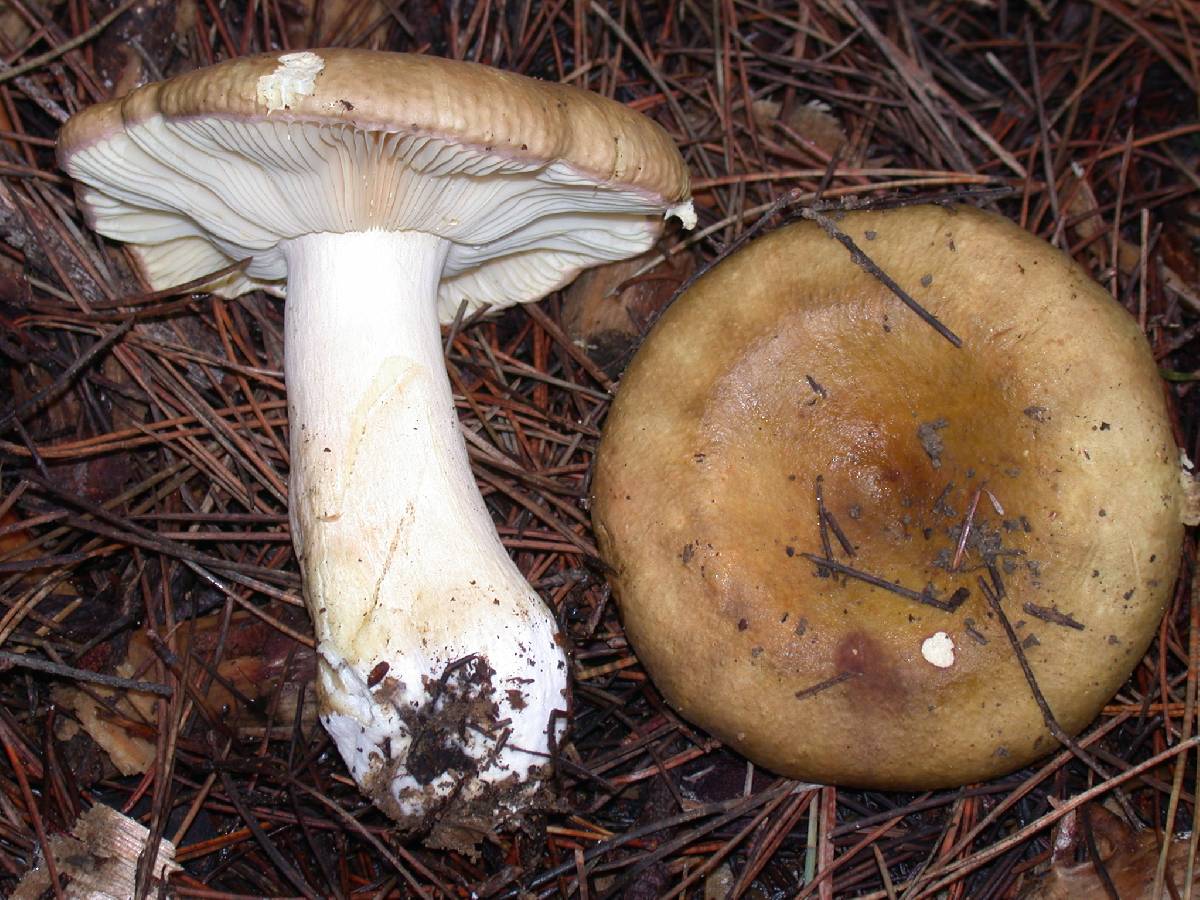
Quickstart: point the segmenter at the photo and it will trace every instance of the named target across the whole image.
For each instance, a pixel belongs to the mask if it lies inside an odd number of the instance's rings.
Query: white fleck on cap
[[[954,643],[951,637],[944,631],[939,631],[929,637],[922,643],[921,652],[926,661],[939,668],[948,668],[955,663]]]

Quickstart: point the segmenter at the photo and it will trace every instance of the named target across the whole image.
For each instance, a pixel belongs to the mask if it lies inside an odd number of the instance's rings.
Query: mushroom
[[[669,214],[693,223],[686,169],[666,134],[650,120],[600,96],[479,66],[421,56],[334,49],[239,58],[153,85],[85,111],[68,122],[59,139],[60,165],[80,183],[79,204],[98,233],[130,244],[148,282],[157,289],[224,272],[208,286],[225,297],[260,288],[286,293],[285,356],[291,459],[289,517],[317,642],[320,716],[360,787],[383,810],[410,828],[494,820],[532,800],[562,724],[567,671],[554,617],[505,552],[472,476],[443,359],[438,319],[540,298],[592,264],[638,254],[652,244]]]
[[[604,429],[594,473],[594,525],[632,645],[663,694],[681,713],[757,763],[790,777],[869,788],[923,791],[986,779],[1021,767],[1055,747],[1045,716],[1073,734],[1088,724],[1141,660],[1168,601],[1181,553],[1182,473],[1154,361],[1134,319],[1065,255],[1000,217],[966,207],[849,213],[836,224],[898,284],[962,338],[960,349],[922,321],[813,222],[788,226],[756,241],[710,270],[668,309],[626,372]],[[1022,671],[1019,648],[1047,705],[1044,711]]]

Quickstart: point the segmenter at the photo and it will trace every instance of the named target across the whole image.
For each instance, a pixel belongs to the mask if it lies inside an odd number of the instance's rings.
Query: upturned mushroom
[[[1074,734],[1088,724],[1141,660],[1171,595],[1182,543],[1181,467],[1153,357],[1133,318],[1066,256],[1002,218],[969,208],[924,207],[844,215],[835,224],[919,303],[962,338],[958,348],[915,315],[814,222],[788,226],[756,241],[710,270],[668,309],[626,372],[602,436],[594,476],[594,522],[628,635],[655,683],[677,710],[759,764],[795,778],[870,788],[924,790],[982,780],[1016,769],[1058,746],[1046,722]],[[1045,708],[1022,672],[1027,661]]]
[[[285,359],[291,451],[289,516],[319,650],[320,716],[360,787],[384,810],[409,828],[494,821],[531,799],[561,726],[567,672],[553,615],[507,556],[472,477],[443,360],[438,318],[538,299],[593,264],[643,252],[658,236],[666,215],[692,221],[686,168],[667,135],[650,120],[598,95],[474,65],[420,56],[334,49],[241,58],[155,84],[82,112],[66,125],[59,140],[59,163],[78,182],[80,207],[98,233],[129,244],[151,286],[161,289],[225,270],[209,287],[225,297],[260,288],[286,294]]]

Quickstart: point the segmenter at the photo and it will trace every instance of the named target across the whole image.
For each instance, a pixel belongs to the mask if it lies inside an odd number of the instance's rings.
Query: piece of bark
[[[149,837],[147,828],[108,806],[98,804],[78,817],[70,835],[58,834],[48,838],[49,851],[53,856],[60,887],[66,896],[91,900],[126,900],[134,895],[137,868],[140,855],[146,847]],[[12,900],[39,900],[52,890],[51,876],[44,859],[26,874],[11,895]],[[181,867],[174,862],[175,846],[163,838],[157,847],[157,857],[153,866],[150,896],[158,896],[158,887]]]
[[[25,263],[41,275],[57,281],[58,274],[48,255],[52,253],[77,291],[87,302],[96,303],[105,300],[105,294],[51,223],[49,209],[43,204],[36,204],[22,193],[19,186],[0,183],[0,239],[23,254]]]

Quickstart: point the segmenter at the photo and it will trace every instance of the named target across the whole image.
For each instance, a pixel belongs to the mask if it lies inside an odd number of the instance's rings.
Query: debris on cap
[[[968,206],[851,211],[831,221],[787,224],[724,257],[672,302],[623,374],[598,447],[592,484],[594,528],[631,645],[668,703],[755,763],[786,777],[850,787],[913,791],[951,787],[995,777],[1026,765],[1057,746],[1022,671],[1025,663],[1063,730],[1074,734],[1090,723],[1142,657],[1173,594],[1183,537],[1184,484],[1160,374],[1139,323],[1070,257],[1006,219]],[[1015,648],[992,608],[1005,612],[1017,639]]]
[[[938,631],[923,642],[921,648],[922,655],[927,662],[939,668],[948,668],[955,663],[954,642],[945,631]]]
[[[299,98],[312,95],[315,90],[315,81],[326,65],[322,57],[309,51],[282,54],[279,58],[279,65],[273,72],[258,79],[256,92],[258,100],[270,112],[291,107]]]

